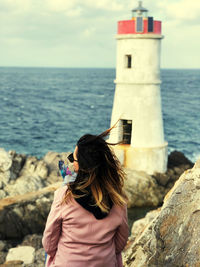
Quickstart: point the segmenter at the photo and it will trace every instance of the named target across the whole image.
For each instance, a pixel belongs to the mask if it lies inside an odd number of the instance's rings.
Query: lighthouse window
[[[153,28],[153,17],[148,17],[148,32],[153,32],[154,31]]]
[[[123,143],[126,144],[131,144],[131,140],[132,124],[132,120],[122,120],[123,130]]]
[[[132,59],[131,55],[126,55],[125,58],[126,63],[125,61],[125,67],[127,68],[131,68],[132,64]]]
[[[137,33],[142,32],[143,32],[143,17],[137,17],[136,20],[136,32],[139,32]]]

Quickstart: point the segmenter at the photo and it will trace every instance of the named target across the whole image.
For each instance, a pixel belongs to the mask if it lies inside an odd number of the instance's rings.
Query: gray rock
[[[10,249],[6,257],[6,260],[7,262],[12,261],[21,261],[25,264],[30,264],[34,262],[35,250],[33,247],[29,246],[18,246],[20,247],[12,248]]]
[[[0,189],[3,189],[4,185],[2,180],[0,180]]]
[[[0,173],[1,188],[5,188],[3,187],[8,184],[10,181],[11,175],[10,170],[6,170],[8,171],[0,172]]]
[[[8,196],[13,196],[25,194],[29,192],[33,192],[38,190],[44,187],[45,185],[45,184],[42,179],[38,176],[22,176],[18,178],[14,184],[8,184],[4,189]]]
[[[164,186],[168,183],[171,177],[165,173],[166,174],[159,173],[157,173],[153,175],[153,179],[154,177],[155,179],[159,185]]]
[[[43,159],[45,163],[49,166],[51,173],[54,170],[58,171],[58,162],[59,160],[63,160],[63,159],[66,155],[65,162],[67,159],[67,155],[70,153],[59,153],[51,151],[49,151],[44,157]]]
[[[174,173],[178,175],[179,177],[184,171],[184,166],[180,166],[182,167],[174,167]]]
[[[25,237],[22,243],[18,244],[18,248],[19,246],[20,248],[24,246],[27,247],[32,247],[36,250],[35,251],[32,263],[23,263],[25,262],[21,259],[22,260],[6,260],[6,258],[9,253],[9,251],[5,252],[6,251],[0,251],[0,267],[9,267],[7,266],[14,267],[14,266],[21,267],[44,267],[45,253],[43,246],[42,248],[41,238],[42,240],[42,235],[38,235],[32,234],[34,235],[29,235]],[[10,250],[11,249],[13,248],[11,244]],[[19,255],[17,255],[17,257],[18,259]],[[33,245],[33,246],[31,245],[32,243]]]
[[[41,248],[37,250],[35,254],[35,258],[34,265],[33,267],[44,267],[45,252],[43,248]]]
[[[31,235],[24,236],[26,237],[24,238],[22,243],[19,245],[24,246],[29,246],[33,247],[37,250],[41,248],[42,246],[42,234],[35,234]]]
[[[20,195],[13,197],[8,197],[4,199],[0,200],[0,239],[21,239],[25,236],[29,234],[33,234],[35,233],[40,234],[43,232],[47,217],[50,209],[54,194],[54,192],[58,187],[62,185],[62,182],[61,182],[42,189],[36,192],[29,193],[24,195]]]
[[[135,221],[132,226],[131,232],[132,242],[133,240],[133,239],[137,238],[137,236],[141,235],[141,234],[144,230],[149,224],[149,223],[157,217],[160,211],[160,208],[156,209],[158,210],[153,210],[147,213],[145,217],[141,219]]]
[[[2,148],[0,148],[0,172],[5,172],[9,170],[12,164],[12,159],[8,152],[7,152]]]
[[[135,240],[124,253],[124,261],[125,267],[143,267],[150,266],[148,267],[164,266],[168,267],[175,266],[200,266],[200,251],[199,253],[200,241],[199,237],[200,235],[200,159],[193,169],[185,171],[175,184],[169,193],[165,196],[164,203],[158,216],[149,223],[140,236],[135,239]]]
[[[44,159],[40,159],[40,160],[33,156],[27,156],[22,154],[18,154],[14,151],[9,151],[9,153],[2,149],[0,156],[2,153],[2,158],[0,161],[2,171],[0,171],[0,199],[1,199],[7,196],[11,196],[22,195],[27,193],[36,191],[51,184],[62,181],[62,178],[58,169],[58,160],[65,160],[67,163],[67,155],[70,153],[62,153],[50,152],[45,155]]]
[[[0,240],[0,251],[2,251],[6,248],[6,244],[7,245],[4,241]]]
[[[164,196],[166,193],[166,189],[163,187],[158,185],[156,181],[149,175],[144,172],[126,169],[127,177],[125,181],[125,190],[127,194],[129,200],[128,205],[129,209],[131,207],[145,207],[149,206],[152,207],[156,207],[162,203]]]
[[[38,160],[36,157],[32,156],[27,158],[25,163],[20,173],[20,176],[38,176],[43,179],[45,179],[48,175],[48,167],[46,163],[42,160]]]
[[[41,243],[42,238],[42,234],[34,234],[32,235],[28,235],[24,237],[23,241],[17,240],[19,241],[11,240],[5,241],[0,241],[0,267],[4,266],[8,267],[8,266],[12,267],[16,266],[25,267],[44,267],[45,252],[42,246],[42,241]],[[23,260],[12,260],[6,261],[6,257],[9,253],[9,249],[16,247],[21,247],[25,246],[32,247],[35,249],[34,258],[32,262],[27,264],[28,263],[25,264]]]
[[[17,154],[16,151],[10,151],[8,152],[12,159],[12,164],[10,169],[11,173],[11,180],[15,180],[18,177],[21,170],[22,169],[26,159],[26,155],[22,154]]]
[[[178,167],[173,167],[173,169],[168,169],[166,173],[164,174],[159,173],[155,173],[151,176],[144,172],[134,171],[129,169],[125,169],[127,174],[127,178],[125,181],[125,190],[129,199],[128,207],[148,207],[146,206],[155,207],[163,205],[163,200],[165,196],[168,192],[173,186],[176,181],[184,171],[191,166],[187,164],[185,165],[181,165]]]
[[[0,190],[0,199],[2,199],[6,197],[7,195],[7,194],[4,190]]]
[[[188,159],[187,159],[183,153],[175,150],[176,151],[172,151],[168,157],[168,168],[171,168],[183,165],[188,165],[187,169],[190,168],[192,168],[194,164]]]
[[[0,251],[0,264],[3,264],[5,262],[7,253],[8,252]]]

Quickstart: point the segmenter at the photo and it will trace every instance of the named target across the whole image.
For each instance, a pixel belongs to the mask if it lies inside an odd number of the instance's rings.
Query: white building
[[[161,105],[160,87],[161,83],[160,76],[160,64],[161,42],[163,37],[161,34],[161,21],[157,21],[147,15],[148,10],[142,7],[141,1],[139,1],[139,6],[132,10],[133,16],[131,20],[121,21],[118,22],[117,45],[116,85],[111,122],[111,127],[119,120],[116,129],[113,129],[109,141],[115,142],[123,141],[123,144],[115,146],[115,152],[118,157],[124,166],[136,170],[141,170],[151,174],[158,172],[165,173],[167,166],[167,142],[164,141],[163,123]]]

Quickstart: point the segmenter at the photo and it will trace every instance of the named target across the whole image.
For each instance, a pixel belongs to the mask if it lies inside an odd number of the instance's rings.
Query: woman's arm
[[[62,224],[61,211],[61,205],[62,197],[61,199],[60,189],[57,189],[54,194],[54,198],[49,215],[48,216],[45,228],[43,235],[42,243],[45,250],[51,257],[54,257],[57,249],[57,246],[59,239],[61,231]]]
[[[127,219],[127,207],[124,207],[123,211],[122,220],[122,221],[119,227],[118,227],[114,237],[115,242],[116,254],[119,254],[123,250],[126,245],[128,239],[129,233],[129,229]]]

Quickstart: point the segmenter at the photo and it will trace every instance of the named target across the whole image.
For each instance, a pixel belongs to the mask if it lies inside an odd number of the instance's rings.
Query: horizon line
[[[0,68],[50,68],[71,69],[116,69],[116,67],[71,67],[55,66],[0,66]],[[161,70],[164,69],[173,69],[171,70],[175,69],[188,70],[199,70],[200,68],[200,67],[198,68],[192,68],[188,67],[188,68],[183,67],[185,68],[177,67],[163,67],[165,68],[160,68]]]

